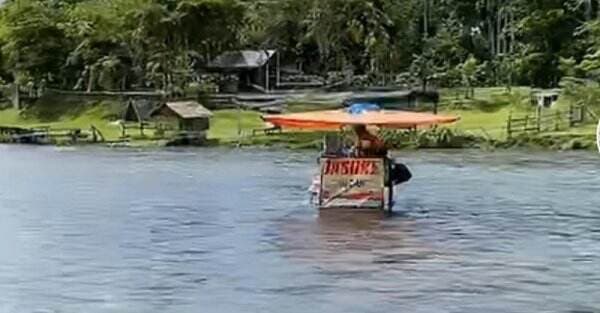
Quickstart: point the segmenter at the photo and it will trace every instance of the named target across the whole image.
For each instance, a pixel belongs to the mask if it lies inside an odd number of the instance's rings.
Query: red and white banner
[[[322,159],[321,174],[321,178],[320,207],[325,208],[382,208],[384,204],[384,193],[385,163],[383,159],[357,158],[345,158],[341,159],[333,158],[328,159]]]

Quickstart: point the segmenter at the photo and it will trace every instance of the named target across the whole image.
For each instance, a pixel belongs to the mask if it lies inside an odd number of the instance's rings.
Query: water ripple
[[[306,191],[316,167],[315,156],[309,153],[237,149],[176,149],[164,151],[116,151],[92,148],[63,151],[41,147],[1,146],[0,179],[0,295],[0,312],[306,312],[307,308],[322,312],[600,312],[600,209],[600,185],[597,155],[585,153],[550,154],[519,152],[436,151],[399,153],[398,157],[412,169],[415,179],[401,190],[395,215],[318,212],[308,206]]]

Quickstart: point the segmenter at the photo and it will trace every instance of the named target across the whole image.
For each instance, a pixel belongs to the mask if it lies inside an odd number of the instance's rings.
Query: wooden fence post
[[[20,93],[20,89],[19,84],[15,82],[13,88],[14,86],[14,93],[12,98],[13,108],[19,110],[21,109]]]
[[[588,107],[586,105],[584,114],[586,114],[590,116],[594,121],[596,120],[600,120],[600,119],[596,113]]]
[[[95,143],[98,141],[96,129],[94,125],[91,125],[90,130],[91,128],[92,136],[92,142]]]
[[[541,132],[541,127],[542,109],[539,105],[537,108],[537,131],[538,133]]]
[[[511,127],[512,127],[511,123],[512,119],[512,111],[510,111],[509,114],[507,121],[507,135],[508,139],[511,139],[512,137],[512,131]]]
[[[573,127],[574,123],[574,108],[571,104],[569,107],[568,118],[569,128]]]

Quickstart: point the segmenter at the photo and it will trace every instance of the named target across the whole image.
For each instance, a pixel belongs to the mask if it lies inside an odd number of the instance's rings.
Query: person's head
[[[354,125],[353,128],[354,131],[358,133],[361,133],[367,131],[366,126],[364,125]]]

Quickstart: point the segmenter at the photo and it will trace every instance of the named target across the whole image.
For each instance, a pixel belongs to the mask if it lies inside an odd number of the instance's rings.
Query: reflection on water
[[[287,219],[282,223],[280,232],[282,244],[281,248],[287,257],[291,259],[320,263],[320,267],[324,270],[356,272],[372,270],[380,264],[390,264],[410,262],[428,257],[425,246],[417,241],[413,235],[414,224],[404,217],[397,214],[390,217],[382,213],[356,212],[350,212],[342,210],[329,210],[318,213],[314,219]]]
[[[317,212],[309,206],[307,188],[317,166],[311,153],[219,149],[136,152],[87,149],[60,150],[44,147],[0,146],[0,261],[0,312],[304,312],[308,310],[322,312],[600,312],[600,185],[599,158],[593,154],[485,153],[465,151],[414,153],[400,155],[416,176],[400,193],[395,215],[338,211]]]

